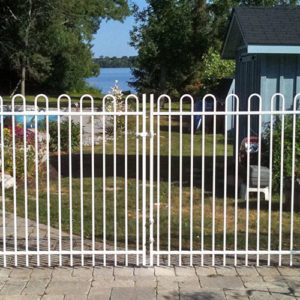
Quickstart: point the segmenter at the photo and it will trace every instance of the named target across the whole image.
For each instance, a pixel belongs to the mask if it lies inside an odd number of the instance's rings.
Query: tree
[[[15,82],[21,79],[22,93],[25,94],[25,78],[29,83],[31,88],[37,86],[53,90],[60,91],[77,88],[83,85],[85,78],[97,74],[99,67],[93,62],[91,49],[93,35],[99,28],[102,19],[114,19],[122,21],[129,12],[129,8],[126,0],[25,0],[2,0],[0,8],[1,17],[0,22],[0,34],[1,38],[0,45],[0,74],[9,74],[9,80]],[[3,83],[8,81],[8,77],[0,79]]]
[[[204,94],[211,93],[217,88],[221,79],[234,75],[235,67],[235,62],[231,60],[222,60],[219,52],[211,47],[206,54],[203,55],[201,62],[199,65],[199,69],[196,69],[194,80],[192,81],[190,86],[187,87],[189,92],[197,95],[198,96],[203,96]]]
[[[135,68],[131,69],[136,81],[130,84],[140,92],[149,92],[166,93],[178,95],[190,80],[193,73],[193,67],[197,61],[206,51],[208,46],[207,41],[207,32],[204,27],[205,25],[205,14],[200,15],[205,9],[205,1],[171,0],[148,0],[148,7],[141,12],[135,7],[134,12],[135,18],[138,25],[134,27],[131,33],[131,45],[135,47],[138,51],[138,56],[135,63]]]
[[[45,72],[49,67],[49,60],[39,52],[40,45],[40,36],[37,32],[37,28],[41,31],[45,29],[45,22],[48,18],[48,14],[50,10],[49,3],[46,1],[35,1],[30,0],[26,1],[15,1],[11,3],[7,1],[1,5],[0,10],[2,18],[1,19],[0,24],[2,40],[0,45],[1,57],[2,63],[5,59],[12,71],[17,70],[21,72],[20,80],[21,84],[21,93],[25,95],[25,84],[26,70],[33,77],[37,77],[37,71],[40,70],[39,75],[42,79]],[[32,36],[34,32],[36,35],[33,40]]]

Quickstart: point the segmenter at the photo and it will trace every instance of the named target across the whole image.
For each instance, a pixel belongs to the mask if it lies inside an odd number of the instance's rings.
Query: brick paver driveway
[[[0,269],[0,299],[120,299],[206,299],[210,300],[215,299],[300,299],[300,277],[300,269],[284,267],[280,268],[255,267],[175,267],[134,268],[114,267],[85,267],[80,268],[14,268]]]
[[[27,268],[0,268],[0,299],[110,299],[115,300],[130,299],[134,300],[141,299],[203,299],[207,300],[222,299],[300,299],[300,268],[280,267],[215,267],[160,267],[148,268],[128,267],[46,267],[48,262],[47,255],[41,255],[41,267]],[[6,223],[7,237],[7,249],[14,250],[13,235],[13,214],[7,213]],[[18,250],[24,249],[25,241],[25,224],[23,218],[18,217]],[[36,223],[28,219],[29,248],[36,249]],[[40,224],[40,244],[41,250],[47,250],[47,226]],[[58,230],[51,227],[51,250],[58,249]],[[63,249],[69,249],[69,234],[62,232]],[[80,249],[80,237],[74,236],[74,249]],[[8,266],[14,265],[14,257],[10,255],[7,259]],[[63,257],[63,265],[69,265],[69,254]],[[29,257],[30,266],[36,265],[36,257]],[[17,264],[25,266],[25,258],[20,256]],[[81,261],[80,257],[74,257],[74,265],[80,265]],[[89,249],[92,243],[88,240],[84,240],[85,248]],[[54,266],[58,265],[57,257],[52,257],[51,262]],[[124,265],[124,257],[120,255],[117,262]],[[135,265],[135,256],[128,261],[130,265]],[[86,257],[85,262],[89,266],[92,260]],[[113,258],[108,258],[108,264],[114,264]],[[95,261],[97,266],[103,263],[100,259]],[[101,250],[102,244],[96,243],[97,248]],[[251,262],[256,263],[256,256]],[[0,264],[4,263],[0,257]],[[242,259],[239,264],[245,263]],[[186,263],[190,262],[187,257]]]

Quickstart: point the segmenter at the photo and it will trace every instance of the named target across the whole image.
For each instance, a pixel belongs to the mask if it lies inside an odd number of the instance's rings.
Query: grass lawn
[[[172,251],[178,249],[179,223],[179,194],[182,190],[182,237],[183,249],[189,249],[190,241],[190,150],[189,118],[184,120],[182,171],[183,186],[181,190],[179,184],[179,119],[174,117],[172,121],[172,171],[171,194],[171,245]],[[128,146],[128,240],[130,247],[135,247],[136,239],[136,216],[140,220],[139,224],[141,233],[142,208],[141,186],[141,140],[139,149],[140,175],[138,184],[139,188],[138,201],[136,195],[136,154],[135,117],[129,117]],[[167,118],[161,116],[160,129],[160,225],[160,250],[167,249],[168,231],[168,127]],[[193,226],[194,249],[201,249],[201,188],[202,136],[198,132],[194,137],[194,143]],[[216,200],[215,226],[216,249],[223,249],[223,222],[224,200],[223,192],[224,188],[223,180],[224,176],[224,138],[222,134],[217,134],[216,161]],[[125,174],[124,170],[125,158],[124,152],[125,144],[124,133],[119,132],[117,138],[117,224],[118,246],[124,245],[125,239]],[[207,134],[205,140],[205,214],[204,223],[205,249],[211,249],[212,231],[212,157],[213,138],[212,134]],[[114,238],[113,164],[113,142],[110,138],[106,143],[106,168],[107,172],[106,187],[106,225],[107,239],[112,245]],[[95,147],[95,229],[96,239],[101,241],[103,237],[103,212],[102,145]],[[83,191],[84,199],[84,233],[87,238],[91,238],[92,228],[91,150],[89,146],[84,148],[84,187]],[[74,152],[73,157],[73,177],[72,181],[73,193],[73,232],[80,235],[80,193],[79,152]],[[64,231],[69,231],[69,195],[68,154],[63,154],[62,159],[62,226]],[[234,249],[234,213],[235,209],[234,190],[233,186],[228,185],[227,204],[227,249]],[[257,204],[256,195],[252,194],[249,205],[249,249],[256,249],[257,215]],[[246,213],[246,204],[244,200],[238,199],[238,249],[245,249]],[[268,223],[268,204],[262,195],[260,217],[260,249],[267,249]],[[279,210],[278,195],[274,195],[272,201],[272,249],[278,249],[279,231]],[[53,176],[51,183],[51,225],[58,228],[58,192],[57,177]],[[288,250],[290,241],[290,213],[283,210],[282,221],[282,249]],[[47,224],[47,214],[45,182],[41,179],[39,200],[40,210],[40,222]],[[300,213],[294,213],[294,249],[300,249]],[[29,189],[29,218],[35,220],[35,190],[33,182]],[[228,150],[228,178],[234,178],[233,151],[233,145],[229,139]],[[24,216],[24,194],[22,184],[17,189],[18,215]],[[157,202],[157,187],[156,176],[157,172],[156,139],[155,135],[154,180],[154,203]],[[154,209],[154,231],[156,244],[157,208],[155,204]],[[13,201],[7,201],[7,210],[13,211]],[[57,157],[53,156],[50,163],[56,168]],[[149,216],[149,197],[147,203],[147,216]],[[8,191],[7,196],[12,199],[12,192]],[[139,211],[136,210],[136,201],[139,205]],[[149,153],[149,143],[147,143],[147,153]],[[157,123],[155,123],[155,132],[157,132]]]

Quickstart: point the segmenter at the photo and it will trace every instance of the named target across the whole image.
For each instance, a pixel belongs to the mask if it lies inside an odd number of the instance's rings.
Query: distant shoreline
[[[100,70],[105,69],[126,69],[130,70],[130,67],[101,67]]]
[[[136,56],[124,56],[119,58],[117,57],[113,57],[101,56],[98,58],[94,58],[94,62],[98,64],[100,66],[100,70],[102,68],[129,68],[133,67],[136,60]]]

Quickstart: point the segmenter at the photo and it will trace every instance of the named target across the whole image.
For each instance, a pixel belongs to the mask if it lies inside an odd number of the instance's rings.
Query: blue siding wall
[[[247,110],[248,98],[252,93],[259,93],[262,97],[262,110],[271,110],[271,97],[276,93],[281,93],[285,96],[286,102],[285,109],[291,109],[293,104],[293,99],[296,94],[300,92],[300,55],[284,54],[262,54],[254,55],[256,59],[251,59],[252,54],[248,56],[245,49],[238,52],[236,64],[236,93],[240,98],[240,110]],[[247,135],[247,118],[242,117],[240,125],[240,140]],[[251,134],[256,134],[258,126],[256,118],[251,118]],[[262,125],[266,126],[270,120],[270,116],[262,116]],[[274,100],[274,109],[280,109],[281,107],[279,99]],[[253,100],[252,110],[257,110],[258,108],[256,100]]]
[[[282,93],[285,97],[286,105],[285,109],[291,109],[293,104],[293,99],[296,94],[300,92],[300,55],[262,55],[261,58],[262,65],[261,66],[261,94],[263,98],[263,110],[271,110],[271,105],[270,101],[273,94],[276,93]],[[274,109],[278,109],[280,108],[278,100],[275,106],[274,104]]]

